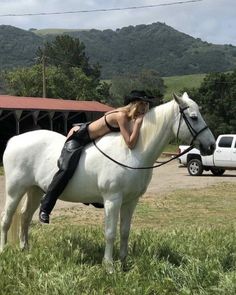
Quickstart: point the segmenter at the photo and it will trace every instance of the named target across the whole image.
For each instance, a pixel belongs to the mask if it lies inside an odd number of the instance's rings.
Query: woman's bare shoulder
[[[124,119],[128,118],[127,113],[123,111],[118,111],[117,113],[117,117],[123,119]]]
[[[109,112],[105,114],[105,116],[110,115],[108,116],[112,118],[110,119],[116,120],[120,122],[124,122],[128,121],[128,117],[127,112],[126,112],[122,110],[116,110]]]

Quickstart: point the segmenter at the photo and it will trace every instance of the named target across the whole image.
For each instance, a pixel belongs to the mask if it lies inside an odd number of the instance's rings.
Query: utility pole
[[[43,87],[43,98],[46,98],[46,72],[45,57],[45,53],[43,49],[42,64],[42,71]]]

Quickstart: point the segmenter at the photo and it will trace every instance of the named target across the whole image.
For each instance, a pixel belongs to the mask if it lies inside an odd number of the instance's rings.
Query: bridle
[[[94,139],[93,141],[92,141],[94,145],[98,150],[101,153],[107,158],[113,162],[125,168],[136,170],[141,170],[157,168],[174,160],[178,158],[187,153],[194,148],[193,143],[200,134],[204,131],[209,128],[207,125],[198,131],[195,130],[188,119],[188,118],[184,112],[185,110],[189,108],[188,106],[183,108],[179,107],[180,116],[177,133],[177,138],[178,140],[182,118],[185,122],[187,127],[193,138],[190,144],[190,147],[185,150],[181,153],[175,156],[168,160],[152,166],[138,167],[133,167],[122,163],[114,159],[108,155],[98,147]]]
[[[188,119],[184,111],[188,109],[190,107],[188,106],[187,106],[183,108],[179,107],[180,117],[179,123],[178,125],[177,136],[177,140],[179,137],[179,133],[182,119],[184,120],[187,127],[193,138],[192,139],[190,145],[191,147],[193,144],[193,143],[200,134],[204,131],[209,128],[206,124],[202,129],[201,129],[198,131],[195,130]]]

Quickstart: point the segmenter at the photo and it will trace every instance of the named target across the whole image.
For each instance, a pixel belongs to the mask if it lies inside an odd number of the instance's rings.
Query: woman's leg
[[[79,144],[76,142],[71,142],[75,140],[71,140],[66,142],[64,146],[60,157],[58,163],[59,169],[54,176],[52,181],[49,186],[47,192],[42,200],[40,210],[40,215],[39,217],[41,222],[49,223],[49,216],[55,205],[57,200],[60,195],[64,190],[69,181],[73,175],[76,168],[78,164],[79,160],[83,147],[80,146],[76,149],[69,149]]]
[[[69,181],[73,175],[75,170],[78,165],[81,154],[84,147],[87,144],[91,141],[88,131],[88,127],[89,123],[84,123],[86,124],[81,125],[79,129],[75,132],[73,132],[71,136],[67,139],[62,150],[61,155],[58,161],[58,165],[59,169],[57,173],[55,174],[46,194],[41,203],[41,206],[39,216],[40,221],[45,223],[49,223],[49,216],[55,205],[58,198],[65,188]]]

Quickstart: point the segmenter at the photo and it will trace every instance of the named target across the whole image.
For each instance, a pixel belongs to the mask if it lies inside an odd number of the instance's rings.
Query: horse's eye
[[[198,117],[196,112],[192,112],[190,115],[190,118],[193,120],[198,120]]]
[[[198,117],[196,116],[190,116],[192,120],[197,121],[198,119]]]

